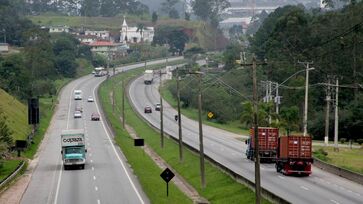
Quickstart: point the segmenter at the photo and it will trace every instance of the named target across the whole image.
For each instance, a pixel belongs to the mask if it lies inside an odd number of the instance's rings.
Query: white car
[[[74,118],[82,118],[82,113],[79,111],[75,111],[74,114]]]
[[[89,96],[87,100],[89,102],[94,102],[94,100],[92,96]]]

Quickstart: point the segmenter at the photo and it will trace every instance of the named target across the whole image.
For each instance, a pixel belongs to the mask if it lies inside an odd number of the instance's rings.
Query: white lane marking
[[[90,160],[91,163],[93,163],[93,160]]]
[[[96,185],[95,187],[95,191],[98,191],[98,187]]]
[[[101,204],[100,200],[98,198],[97,203],[97,204]]]
[[[101,123],[108,138],[110,144],[118,160],[122,166],[122,167],[128,178],[133,188],[142,204],[144,204],[145,203],[132,180],[125,166],[117,152],[115,147],[106,128],[104,123],[102,119],[101,122]],[[98,103],[95,103],[96,105],[97,112],[100,112],[98,105]],[[94,95],[96,95],[95,93],[96,87],[98,87],[100,83],[96,86],[95,86],[93,91]]]
[[[89,156],[92,157],[92,153],[89,153]]]
[[[330,201],[336,204],[340,204],[340,203],[332,199]]]
[[[93,180],[96,180],[96,176],[93,176]]]
[[[265,168],[261,166],[260,165],[260,169],[265,170]]]
[[[361,194],[357,193],[354,194],[358,196],[361,197]]]
[[[92,165],[92,171],[94,171],[94,167]]]
[[[284,177],[279,175],[278,177],[281,179],[285,180],[285,178]]]
[[[87,146],[90,146],[90,143],[88,141]]]
[[[58,197],[60,186],[61,179],[62,175],[62,170],[63,166],[61,163],[60,167],[60,171],[58,179],[56,193],[55,197],[54,204],[57,204]]]
[[[307,191],[310,189],[304,186],[301,186],[299,187]]]

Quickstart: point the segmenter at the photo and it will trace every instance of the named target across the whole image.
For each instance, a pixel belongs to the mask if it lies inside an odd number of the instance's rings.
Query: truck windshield
[[[81,154],[82,153],[81,148],[77,148],[79,147],[75,148],[66,148],[65,153],[66,154]]]

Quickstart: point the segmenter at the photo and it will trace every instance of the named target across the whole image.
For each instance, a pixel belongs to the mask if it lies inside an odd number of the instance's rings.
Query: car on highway
[[[161,107],[161,104],[159,103],[158,102],[155,106],[155,110],[158,111],[160,111]]]
[[[94,98],[91,96],[89,96],[87,100],[89,102],[94,102]]]
[[[99,121],[100,119],[100,115],[99,114],[94,112],[94,113],[91,114],[91,120],[94,121]]]
[[[80,110],[79,112],[78,110],[74,112],[74,118],[82,118],[82,114]]]
[[[144,113],[152,113],[152,108],[149,106],[145,106],[144,111]]]
[[[83,112],[83,108],[79,106],[76,106],[75,109],[75,111],[78,111],[82,113]]]

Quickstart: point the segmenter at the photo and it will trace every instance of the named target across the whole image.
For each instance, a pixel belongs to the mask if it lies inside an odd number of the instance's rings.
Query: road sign
[[[213,119],[214,114],[212,112],[208,112],[207,116],[211,119],[212,117]]]
[[[144,146],[144,139],[134,139],[134,146]]]
[[[168,195],[168,184],[169,182],[175,175],[170,169],[166,168],[160,175],[166,183],[167,185],[167,197]]]

